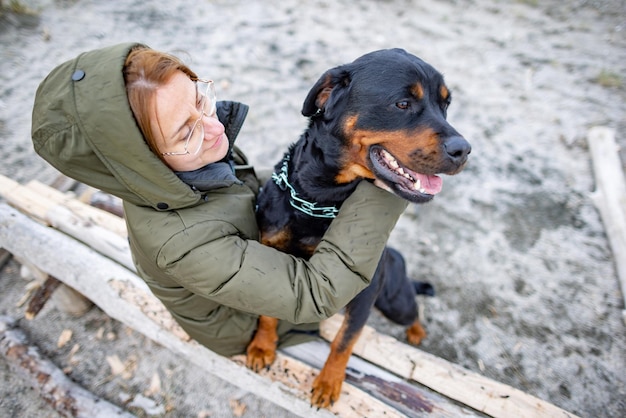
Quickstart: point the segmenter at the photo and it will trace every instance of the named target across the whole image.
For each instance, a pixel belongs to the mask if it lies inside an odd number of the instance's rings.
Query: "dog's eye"
[[[401,101],[396,103],[396,107],[397,107],[400,109],[405,110],[409,108],[410,107],[410,103],[407,101]]]

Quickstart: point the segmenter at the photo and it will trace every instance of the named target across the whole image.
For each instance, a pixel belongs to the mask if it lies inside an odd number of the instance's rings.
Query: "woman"
[[[35,151],[66,175],[123,199],[131,250],[138,273],[192,338],[222,355],[243,354],[255,331],[259,314],[280,318],[279,345],[292,344],[312,338],[310,331],[317,329],[319,321],[333,315],[369,284],[390,232],[406,205],[405,201],[364,180],[344,204],[311,259],[306,261],[259,244],[254,210],[258,183],[244,157],[233,144],[248,108],[240,103],[215,102],[212,83],[199,78],[179,60],[139,44],[121,44],[84,53],[54,69],[38,88],[34,106],[32,134]]]

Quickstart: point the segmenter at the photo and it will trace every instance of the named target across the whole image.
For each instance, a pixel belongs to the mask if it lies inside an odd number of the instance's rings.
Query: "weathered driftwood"
[[[526,416],[574,416],[555,406],[510,387],[490,380],[436,357],[401,343],[391,338],[380,335],[370,328],[366,328],[355,350],[356,354],[402,377],[424,385],[452,399],[494,416],[509,416],[513,415]],[[71,207],[77,209],[74,215],[90,213],[89,215],[94,224],[108,226],[111,221],[118,234],[125,239],[125,225],[119,226],[120,219],[104,220],[91,213],[95,208],[80,208],[74,200]],[[322,331],[326,339],[331,340],[341,321],[340,317],[336,317],[322,323]],[[17,194],[20,198],[12,197],[12,203],[23,210],[28,210],[31,191],[20,190]],[[30,214],[45,220],[47,211],[44,203],[39,202],[36,213]],[[36,184],[39,198],[47,193],[44,185]],[[167,312],[154,314],[155,319],[170,316]],[[48,206],[54,207],[62,199],[57,196]],[[11,191],[26,187],[11,183]],[[121,292],[122,296],[133,292]],[[33,187],[32,182],[27,188]],[[439,403],[435,398],[434,403]]]
[[[58,368],[52,362],[41,355],[37,347],[29,344],[24,333],[14,326],[14,322],[10,317],[0,316],[0,351],[12,370],[25,378],[33,388],[39,392],[44,400],[63,416],[70,417],[99,418],[120,417],[133,417],[133,415],[97,396],[86,390],[71,380]]]
[[[0,193],[8,202],[37,219],[62,231],[80,240],[104,255],[132,270],[134,269],[128,243],[126,239],[126,227],[125,222],[122,218],[79,201],[72,196],[61,192],[37,181],[32,181],[25,187],[5,177],[0,176]]]
[[[47,223],[48,212],[57,207],[68,209],[77,216],[87,225],[97,225],[120,236],[126,236],[126,226],[124,220],[113,214],[90,206],[76,199],[70,194],[66,194],[35,180],[24,186],[0,174],[0,195],[10,204],[37,219]]]
[[[621,285],[622,294],[626,305],[626,181],[618,153],[619,148],[615,140],[615,131],[607,127],[594,127],[588,131],[588,140],[596,182],[596,190],[591,196],[600,213],[613,253],[617,272]],[[626,323],[626,309],[623,313],[624,322]]]

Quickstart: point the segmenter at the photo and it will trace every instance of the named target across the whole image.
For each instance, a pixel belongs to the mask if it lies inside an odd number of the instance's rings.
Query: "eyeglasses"
[[[204,126],[202,122],[204,116],[212,117],[216,111],[216,102],[217,100],[213,80],[208,80],[196,79],[197,96],[199,100],[197,105],[197,109],[200,113],[200,117],[194,122],[189,132],[184,141],[184,151],[166,152],[161,153],[164,156],[196,155],[200,150],[205,137]]]

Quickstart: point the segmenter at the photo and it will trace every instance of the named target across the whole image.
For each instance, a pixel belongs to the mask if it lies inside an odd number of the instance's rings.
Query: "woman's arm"
[[[206,241],[184,254],[179,254],[189,243],[189,237],[197,234],[188,230],[174,237],[162,248],[159,259],[166,274],[188,289],[221,304],[252,313],[276,317],[295,323],[317,322],[336,313],[369,284],[390,233],[407,204],[405,201],[363,180],[344,203],[338,216],[334,219],[310,260],[300,259],[263,245],[256,241],[241,239],[232,225],[213,220],[210,225],[200,224],[192,228],[206,228]]]

